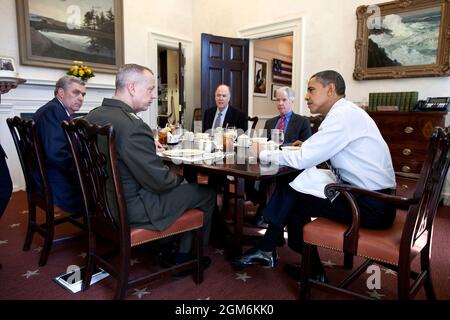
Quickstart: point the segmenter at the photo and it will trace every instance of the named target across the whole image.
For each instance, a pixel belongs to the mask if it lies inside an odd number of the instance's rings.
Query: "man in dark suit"
[[[215,92],[215,96],[216,108],[210,108],[205,111],[202,123],[202,131],[205,132],[208,130],[213,130],[217,127],[235,127],[242,130],[244,132],[246,132],[248,128],[247,116],[243,113],[229,105],[231,94],[230,88],[226,84],[221,84],[216,88]]]
[[[268,139],[271,140],[271,129],[282,129],[284,132],[284,145],[288,145],[293,144],[297,145],[299,141],[303,142],[311,136],[311,126],[308,118],[294,113],[292,110],[293,103],[295,98],[294,91],[288,87],[282,87],[276,90],[276,104],[279,115],[266,121],[264,129],[266,130]]]
[[[116,77],[116,89],[115,96],[111,99],[104,99],[101,106],[93,110],[86,116],[86,120],[92,123],[100,125],[110,124],[114,127],[120,173],[127,206],[128,220],[131,227],[137,227],[155,230],[164,230],[174,223],[188,208],[197,208],[204,213],[203,221],[204,245],[208,245],[211,218],[215,204],[215,192],[207,186],[194,183],[187,183],[182,176],[177,175],[166,166],[156,152],[154,136],[151,129],[136,113],[145,111],[156,97],[155,86],[155,78],[152,71],[146,67],[134,64],[127,64],[120,68]],[[179,250],[176,262],[180,263],[191,259],[192,233],[185,233],[181,236]],[[204,267],[211,261],[207,258],[203,258]],[[110,187],[108,193],[115,188]]]
[[[297,145],[306,140],[312,135],[310,122],[309,122],[308,118],[294,113],[292,109],[295,97],[294,90],[289,87],[282,87],[276,90],[276,104],[279,115],[266,121],[264,129],[267,134],[267,138],[271,140],[271,129],[281,129],[284,133],[284,145]],[[275,188],[270,188],[271,181],[264,180],[255,184],[255,188],[247,188],[246,191],[247,198],[258,204],[258,208],[255,217],[255,223],[259,225],[265,222],[261,215],[262,210],[266,204],[268,195],[267,194],[268,190],[271,190]],[[293,175],[288,175],[281,178],[277,179],[277,183],[286,184],[295,178],[296,174]]]
[[[57,81],[54,92],[55,96],[52,100],[37,110],[33,117],[36,124],[37,130],[43,149],[48,179],[52,191],[53,201],[55,205],[68,212],[73,213],[77,213],[82,212],[82,197],[74,162],[63,130],[61,124],[65,120],[70,120],[75,112],[79,111],[83,103],[86,92],[85,83],[76,77],[68,76],[64,76]]]
[[[202,123],[202,131],[204,132],[209,131],[214,132],[215,128],[220,127],[224,128],[229,127],[235,127],[239,130],[238,134],[246,132],[248,128],[247,115],[228,105],[231,97],[230,87],[224,84],[220,84],[215,91],[215,96],[216,108],[210,108],[205,111]],[[217,245],[222,246],[226,235],[229,233],[226,226],[225,222],[222,217],[214,214],[212,225],[212,236],[213,240]],[[221,195],[223,186],[227,184],[226,176],[209,175],[208,180],[208,185],[216,190],[219,195],[217,201],[220,212],[225,208],[227,208],[227,204],[223,203],[224,199]]]

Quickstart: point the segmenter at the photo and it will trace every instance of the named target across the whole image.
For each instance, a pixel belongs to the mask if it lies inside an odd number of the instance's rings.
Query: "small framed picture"
[[[268,61],[263,59],[257,58],[255,58],[254,63],[255,63],[254,67],[254,89],[253,94],[256,96],[261,96],[266,97],[267,95],[267,69]]]
[[[282,87],[282,85],[272,84],[271,87],[271,100],[274,101],[276,100],[276,90],[277,90]]]
[[[16,75],[16,70],[14,60],[13,58],[5,57],[0,57],[0,77],[15,77]]]

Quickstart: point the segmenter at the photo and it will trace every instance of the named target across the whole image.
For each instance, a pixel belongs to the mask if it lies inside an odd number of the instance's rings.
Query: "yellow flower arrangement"
[[[72,66],[67,73],[67,75],[69,75],[77,77],[84,81],[86,81],[91,78],[95,76],[94,71],[90,68],[79,61],[74,61],[75,65]]]

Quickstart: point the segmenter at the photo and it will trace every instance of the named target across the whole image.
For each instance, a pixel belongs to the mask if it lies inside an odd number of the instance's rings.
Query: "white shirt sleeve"
[[[332,115],[324,120],[321,125],[318,132],[305,141],[302,145],[300,150],[294,151],[285,150],[281,151],[261,152],[260,159],[264,162],[269,162],[280,165],[284,165],[298,169],[303,169],[312,167],[328,160],[347,146],[351,140],[344,126],[345,121],[340,119],[339,115]]]

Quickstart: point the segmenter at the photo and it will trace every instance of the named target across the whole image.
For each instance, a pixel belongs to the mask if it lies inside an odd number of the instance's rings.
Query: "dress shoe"
[[[203,270],[203,271],[208,268],[211,264],[212,261],[210,257],[206,256],[204,256],[200,258],[200,263]],[[194,273],[195,271],[195,269],[188,269],[190,270],[186,270],[173,274],[172,276],[175,278],[181,278]],[[183,263],[186,262],[188,261],[183,261]],[[176,264],[181,264],[180,262]]]
[[[277,259],[277,255],[275,249],[272,254],[273,255],[269,255],[263,251],[259,249],[256,250],[256,251],[246,254],[236,259],[231,263],[236,267],[240,267],[248,265],[259,264],[264,266],[268,266],[272,268],[276,266]]]
[[[302,281],[301,280],[301,268],[300,266],[290,265],[288,264],[283,267],[284,272],[292,279],[298,282]],[[324,283],[328,283],[328,279],[325,273],[323,272],[319,272],[321,273],[316,273],[311,276],[310,279],[320,282]]]

